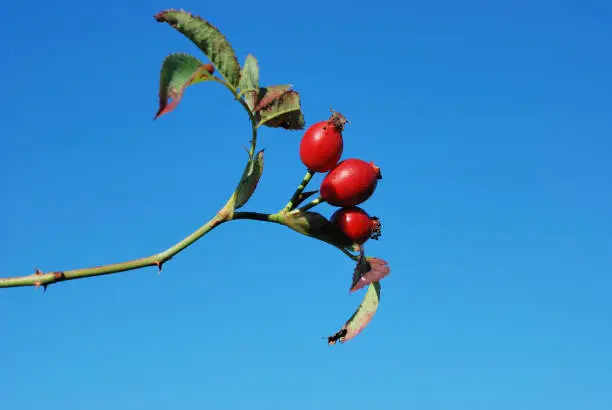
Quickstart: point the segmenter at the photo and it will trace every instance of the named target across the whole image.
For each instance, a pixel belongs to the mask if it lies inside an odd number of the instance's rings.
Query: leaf
[[[264,125],[273,128],[282,128],[290,130],[299,130],[304,128],[305,122],[301,109],[299,93],[296,91],[288,91],[280,96],[258,112],[259,125]]]
[[[306,236],[315,238],[341,248],[345,248],[351,246],[352,242],[338,227],[337,225],[332,223],[325,217],[319,213],[310,211],[304,212],[300,212],[294,213],[288,213],[284,220],[284,224],[291,229]]]
[[[212,73],[215,71],[211,64],[204,64],[196,58],[188,54],[182,53],[175,53],[167,56],[162,64],[160,75],[159,104],[159,108],[154,118],[158,118],[176,108],[180,101],[186,88],[191,85],[212,79]],[[172,100],[169,104],[170,99]]]
[[[263,149],[256,154],[254,158],[250,158],[246,166],[240,181],[235,191],[236,196],[234,209],[237,209],[245,205],[252,195],[256,188],[263,171],[264,160]]]
[[[218,29],[208,22],[201,18],[183,10],[178,10],[170,9],[158,13],[153,17],[159,22],[163,22],[167,23],[191,40],[199,48],[203,51],[226,81],[229,84],[235,89],[238,87],[240,76],[240,65],[237,59],[234,51],[230,43]]]
[[[338,340],[341,344],[352,339],[364,330],[364,328],[369,324],[377,310],[379,305],[381,287],[379,282],[372,282],[369,287],[359,307],[338,332],[333,335],[328,337],[328,344],[330,345],[335,344]]]
[[[267,106],[275,100],[279,98],[286,93],[291,89],[292,85],[275,85],[277,86],[262,87],[260,91],[257,105],[254,111],[258,111]]]
[[[257,61],[253,55],[249,54],[246,59],[240,75],[239,87],[241,94],[244,94],[246,102],[250,110],[253,111],[255,106],[255,102],[260,89],[259,84],[259,69]]]
[[[388,262],[379,258],[373,257],[363,257],[363,254],[358,262],[353,275],[353,279],[350,291],[351,293],[362,288],[371,283],[380,281],[390,273],[390,269],[388,266]]]

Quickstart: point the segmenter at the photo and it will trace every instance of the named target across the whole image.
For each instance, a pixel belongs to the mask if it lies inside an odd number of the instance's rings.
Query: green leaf
[[[305,122],[301,107],[299,93],[296,91],[288,91],[257,112],[257,117],[259,121],[258,126],[264,125],[273,128],[282,128],[290,130],[299,130],[304,128]]]
[[[361,304],[355,312],[338,332],[328,338],[328,344],[334,344],[339,340],[341,344],[352,339],[356,336],[369,324],[377,310],[380,299],[380,283],[376,281],[370,284]]]
[[[214,69],[211,64],[204,64],[196,58],[188,54],[182,53],[174,53],[166,57],[162,65],[160,76],[159,103],[159,108],[154,118],[158,118],[176,108],[180,101],[186,88],[191,85],[200,82],[211,80]]]
[[[238,86],[240,78],[240,65],[237,59],[234,51],[230,43],[218,29],[208,22],[201,18],[183,10],[177,10],[171,9],[160,12],[154,16],[157,21],[167,23],[187,37],[204,52],[228,84],[232,86],[235,90]]]
[[[277,86],[262,87],[260,91],[258,101],[256,106],[255,111],[258,111],[265,107],[269,105],[275,100],[276,100],[285,94],[291,89],[292,85],[275,85]]]
[[[246,166],[240,181],[235,191],[235,204],[234,209],[238,209],[246,204],[254,192],[263,172],[264,158],[263,149],[256,154],[254,158],[250,158]]]
[[[255,102],[259,92],[259,69],[257,61],[253,55],[249,54],[246,59],[241,72],[239,86],[241,94],[244,94],[246,102],[250,110],[253,111],[255,107]]]

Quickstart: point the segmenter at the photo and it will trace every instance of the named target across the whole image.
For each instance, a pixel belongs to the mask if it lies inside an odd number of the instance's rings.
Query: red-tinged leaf
[[[278,99],[285,94],[291,89],[292,85],[275,85],[277,86],[262,87],[259,92],[259,99],[254,111],[258,111],[270,105],[274,101]]]
[[[351,293],[362,288],[371,283],[382,280],[384,278],[391,272],[387,261],[374,257],[366,257],[362,254],[355,268],[351,287],[350,291]]]
[[[301,106],[299,94],[297,91],[290,90],[275,99],[269,104],[256,113],[256,118],[259,122],[258,126],[262,125],[273,128],[283,128],[289,130],[300,130],[304,128],[305,122],[303,114],[301,110]]]
[[[337,342],[344,343],[352,339],[362,332],[365,327],[369,324],[377,310],[379,305],[381,288],[379,282],[372,282],[369,287],[360,305],[353,315],[349,319],[338,332],[333,335],[328,337],[328,344],[331,345]]]
[[[226,81],[234,90],[238,87],[240,79],[240,65],[231,44],[219,30],[207,21],[197,16],[183,10],[178,10],[170,9],[158,13],[153,17],[159,22],[165,22],[188,38],[199,48],[203,51]]]
[[[190,55],[182,53],[175,53],[170,55],[164,60],[160,74],[159,104],[159,108],[154,118],[158,118],[176,108],[180,101],[186,88],[196,83],[211,80],[214,69],[211,64],[204,64],[196,58]]]

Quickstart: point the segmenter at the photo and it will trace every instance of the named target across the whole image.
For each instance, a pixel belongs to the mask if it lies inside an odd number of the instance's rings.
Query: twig
[[[0,288],[27,286],[42,286],[46,287],[51,284],[63,281],[117,273],[152,266],[157,266],[160,272],[164,263],[168,261],[209,232],[218,226],[230,220],[231,215],[227,206],[232,204],[231,199],[214,217],[195,231],[174,245],[164,251],[148,257],[90,268],[86,268],[57,272],[43,273],[37,270],[34,274],[19,277],[7,278],[0,278]]]
[[[303,191],[306,187],[312,178],[314,174],[312,171],[308,170],[290,200],[286,205],[283,210],[286,212],[293,210],[294,205]]]
[[[323,198],[320,196],[319,196],[307,204],[299,208],[297,211],[302,212],[304,212],[318,205],[323,202],[324,202]]]

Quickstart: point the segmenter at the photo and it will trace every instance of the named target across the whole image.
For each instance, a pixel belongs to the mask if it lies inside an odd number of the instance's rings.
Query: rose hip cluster
[[[320,197],[329,204],[340,208],[330,217],[330,222],[334,224],[350,239],[355,243],[361,245],[371,238],[376,240],[381,234],[381,225],[378,218],[369,216],[367,212],[357,206],[371,197],[377,186],[378,180],[382,179],[380,169],[372,162],[367,162],[360,159],[352,158],[340,161],[344,148],[342,132],[347,121],[343,115],[332,110],[332,114],[328,120],[315,123],[307,129],[302,138],[300,145],[300,157],[303,164],[313,173],[327,173],[320,186]]]

